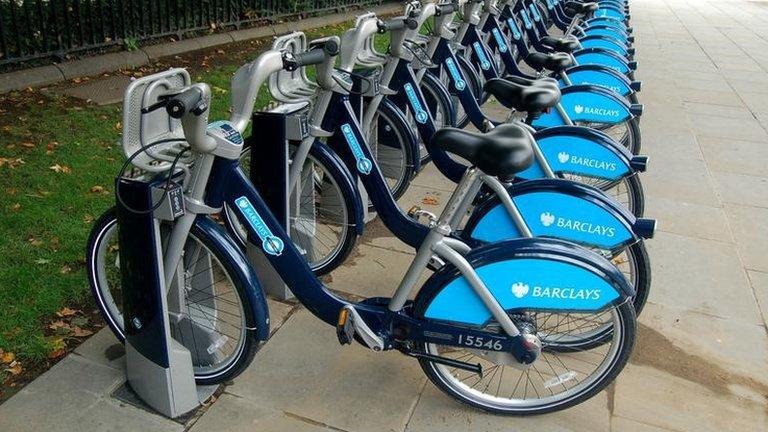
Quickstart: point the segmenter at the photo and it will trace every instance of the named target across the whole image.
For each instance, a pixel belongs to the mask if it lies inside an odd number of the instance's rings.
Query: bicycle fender
[[[561,95],[560,105],[572,122],[592,122],[610,124],[617,124],[633,117],[629,103],[624,97],[604,88],[593,85],[572,85],[561,89]],[[532,121],[532,126],[536,128],[543,128],[562,125],[566,122],[557,110],[551,110]]]
[[[565,71],[572,85],[588,84],[604,88],[623,96],[627,96],[634,92],[631,81],[624,75],[601,65],[587,64],[585,65],[579,65],[572,67]],[[560,78],[559,83],[561,88],[568,85]]]
[[[364,220],[364,211],[361,197],[356,182],[339,156],[327,145],[318,139],[315,139],[312,150],[314,156],[326,163],[326,167],[338,171],[335,177],[339,183],[339,187],[347,188],[354,195],[354,222],[357,234],[362,236],[365,223]]]
[[[573,244],[553,239],[518,239],[481,246],[469,253],[466,258],[490,292],[506,311],[521,309],[568,311],[598,311],[612,305],[617,305],[634,295],[634,290],[615,266],[597,254]],[[427,280],[422,288],[424,294],[434,296],[425,313],[425,318],[472,325],[484,325],[493,319],[492,314],[456,267],[451,264],[444,266]]]
[[[267,340],[269,336],[269,314],[267,302],[256,274],[249,261],[243,254],[242,250],[223,229],[221,225],[207,216],[200,215],[196,218],[195,223],[199,229],[205,233],[211,240],[216,242],[226,252],[225,256],[219,258],[228,260],[235,272],[232,276],[238,278],[246,289],[246,293],[250,299],[250,304],[255,321],[256,328],[248,331],[255,331],[259,340]]]
[[[627,48],[624,43],[613,37],[598,35],[587,35],[587,36],[580,38],[579,41],[583,48],[596,48],[601,49],[615,53],[625,58],[628,56]]]
[[[508,191],[525,224],[535,237],[553,237],[599,248],[611,250],[634,243],[640,239],[633,230],[635,227],[642,228],[642,221],[639,225],[636,218],[619,203],[606,196],[602,191],[589,186],[565,180],[555,179],[536,179],[516,183],[510,187]],[[507,210],[497,196],[492,196],[475,208],[461,235],[476,241],[495,242],[522,237],[522,234]]]
[[[626,75],[631,71],[630,65],[626,58],[614,52],[595,47],[590,47],[575,51],[573,55],[576,60],[577,64],[595,64],[604,66]]]
[[[617,181],[626,176],[634,174],[633,162],[633,155],[623,146],[619,144],[603,133],[590,128],[574,126],[559,126],[536,132],[534,136],[536,143],[550,168],[557,174],[562,173],[568,173]],[[517,174],[516,178],[525,180],[545,177],[538,161],[534,159],[532,166],[522,172]]]
[[[595,25],[587,27],[584,31],[585,36],[597,35],[609,37],[614,38],[622,42],[627,46],[629,45],[628,34],[623,30],[617,27],[606,25]]]

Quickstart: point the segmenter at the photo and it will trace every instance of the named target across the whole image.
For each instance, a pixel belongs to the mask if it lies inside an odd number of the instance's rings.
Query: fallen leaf
[[[50,264],[51,261],[48,259],[44,259],[40,258],[35,261],[37,265],[38,264],[41,265]]]
[[[35,146],[35,144],[30,142],[22,142],[21,145],[22,146],[26,148],[34,148]]]
[[[61,328],[69,328],[69,325],[62,320],[58,320],[53,322],[48,326],[48,327],[53,330],[57,330]]]
[[[82,329],[79,327],[74,327],[74,331],[73,333],[75,337],[86,337],[91,335],[94,333],[91,331],[86,329]]]
[[[71,168],[65,165],[55,164],[51,166],[50,165],[49,169],[57,173],[64,173],[66,174],[71,173]]]
[[[52,351],[48,354],[48,358],[51,359],[57,359],[63,356],[67,353],[66,349],[62,348],[61,349],[57,349]]]
[[[4,352],[0,353],[0,361],[1,363],[10,364],[15,360],[15,354],[11,352]]]
[[[21,207],[20,203],[13,203],[10,208],[14,211],[18,211]]]
[[[42,241],[34,237],[30,237],[29,236],[28,241],[31,245],[36,247],[41,245],[42,243]]]
[[[20,375],[23,370],[22,364],[17,361],[15,361],[11,363],[9,368],[5,369],[6,372],[8,372],[13,375]]]
[[[95,185],[90,188],[90,192],[93,193],[103,193],[105,192],[105,188],[103,186],[97,185]]]
[[[50,340],[51,349],[54,350],[59,350],[66,349],[66,343],[63,337],[58,337]]]
[[[70,266],[66,265],[65,265],[61,267],[59,271],[62,274],[67,274],[71,273],[72,270]]]
[[[422,203],[426,205],[438,205],[439,203],[437,199],[433,197],[426,197],[422,199]]]
[[[94,217],[90,215],[86,214],[83,218],[84,223],[90,224],[91,223],[94,221]]]
[[[66,317],[71,316],[77,314],[79,311],[66,307],[65,307],[55,313],[57,316],[62,317]]]
[[[122,124],[121,122],[117,122],[114,126],[115,129],[117,130],[121,130],[122,128]]]

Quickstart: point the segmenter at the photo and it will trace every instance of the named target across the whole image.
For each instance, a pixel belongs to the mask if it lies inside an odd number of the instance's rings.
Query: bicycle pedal
[[[341,345],[347,345],[351,344],[354,338],[354,334],[355,332],[350,313],[347,308],[342,308],[339,314],[336,329],[337,337]]]

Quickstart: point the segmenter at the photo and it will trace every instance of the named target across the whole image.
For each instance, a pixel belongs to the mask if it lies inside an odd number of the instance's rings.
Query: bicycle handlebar
[[[190,113],[197,116],[205,112],[208,107],[204,99],[202,90],[196,87],[191,87],[167,99],[165,107],[167,112],[172,118],[181,119],[185,114]]]

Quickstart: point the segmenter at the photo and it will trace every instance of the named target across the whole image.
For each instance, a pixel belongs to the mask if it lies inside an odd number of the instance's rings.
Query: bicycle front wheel
[[[340,175],[327,159],[326,155],[313,145],[301,170],[298,191],[290,199],[291,212],[289,222],[290,236],[316,275],[323,275],[333,270],[344,261],[353,248],[357,238],[357,226],[355,203],[359,198],[352,190],[342,186]],[[230,207],[225,204],[223,214],[227,228],[243,249],[248,242],[247,231]],[[247,175],[250,171],[251,147],[246,145],[241,153],[240,166]],[[288,149],[292,155],[296,148],[291,145]]]
[[[183,257],[179,267],[180,277],[175,278],[175,284],[168,289],[169,319],[172,337],[190,351],[196,381],[201,384],[214,384],[232,379],[244,370],[251,361],[259,345],[255,329],[257,325],[247,288],[228,255],[208,233],[195,224],[184,247]],[[120,274],[120,255],[118,239],[118,227],[115,208],[111,208],[101,216],[92,229],[88,244],[86,261],[90,288],[102,315],[112,331],[121,342],[125,342],[125,332],[123,310],[123,292]],[[161,226],[161,238],[166,239],[170,232],[170,226],[165,224]],[[176,283],[183,284],[180,288]]]

